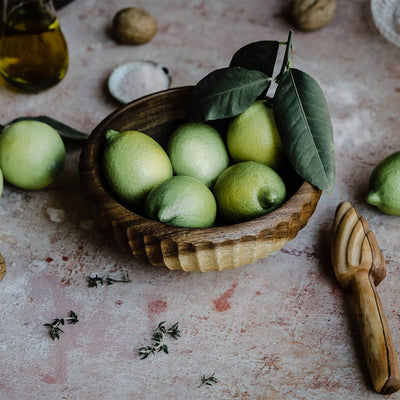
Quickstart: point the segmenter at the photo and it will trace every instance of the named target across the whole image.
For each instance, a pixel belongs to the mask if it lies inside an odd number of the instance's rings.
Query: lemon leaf
[[[62,137],[73,140],[80,141],[85,141],[89,135],[83,132],[77,130],[67,125],[47,116],[37,116],[33,117],[29,116],[24,116],[15,119],[9,122],[5,125],[0,127],[0,131],[4,129],[8,126],[16,122],[28,120],[37,121],[45,123],[50,126],[58,132]]]
[[[274,69],[278,51],[280,45],[278,41],[258,41],[246,45],[239,49],[233,56],[229,66],[231,67],[236,66],[245,68],[251,70],[257,70],[266,74],[267,76],[272,77]]]
[[[191,120],[195,122],[200,122],[231,117],[236,116],[249,107],[265,90],[268,86],[271,79],[265,73],[240,67],[228,67],[215,70],[200,80],[194,88],[189,102],[188,113]]]
[[[306,181],[322,190],[329,192],[333,189],[335,178],[335,164],[333,132],[329,111],[324,95],[317,81],[306,73],[296,69],[289,69],[283,73],[276,90],[273,102],[273,110],[277,126],[287,157],[298,174]]]

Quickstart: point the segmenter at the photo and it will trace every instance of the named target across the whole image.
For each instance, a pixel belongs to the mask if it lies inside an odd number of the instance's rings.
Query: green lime
[[[156,187],[149,193],[145,203],[145,213],[148,218],[160,221],[167,224],[181,227],[200,228],[207,228],[213,226],[216,216],[217,207],[215,199],[209,188],[197,179],[187,176],[173,176]]]
[[[218,176],[229,165],[229,157],[224,143],[219,133],[209,125],[200,123],[187,123],[178,127],[173,133],[168,143],[167,151],[171,161],[175,175],[182,175],[191,176],[198,179],[210,188]]]
[[[4,175],[4,179],[13,185],[22,189],[34,190],[41,189],[51,184],[59,174],[63,171],[66,154],[65,148],[62,140],[58,133],[50,126],[42,122],[29,120],[17,122],[7,127],[0,136],[0,167]]]
[[[235,162],[248,161],[256,161],[267,165],[275,169],[279,168],[282,164],[284,160],[284,154],[280,137],[276,125],[272,109],[266,105],[266,101],[256,101],[246,110],[234,118],[230,123],[228,127],[227,140],[227,147],[232,158]]]
[[[149,136],[143,133],[136,131],[130,131],[118,132],[110,129],[106,134],[106,146],[103,155],[102,164],[105,177],[112,191],[121,199],[132,206],[137,206],[143,203],[149,191],[165,180],[172,176],[172,167],[168,156],[161,146],[153,139]]]
[[[371,175],[369,183],[369,192],[366,199],[367,203],[377,207],[378,209],[387,214],[394,215],[400,215],[400,151],[391,154],[377,164]]]
[[[222,219],[229,223],[233,223],[244,222],[254,218],[262,216],[275,209],[283,203],[286,197],[286,188],[284,183],[280,176],[271,168],[264,164],[252,161],[247,161],[234,164],[226,169],[218,178],[214,187],[214,194],[216,198],[218,208],[218,212]]]

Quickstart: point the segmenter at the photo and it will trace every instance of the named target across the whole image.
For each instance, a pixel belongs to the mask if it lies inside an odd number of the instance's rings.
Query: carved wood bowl
[[[138,258],[146,260],[155,266],[164,266],[172,270],[197,271],[224,270],[252,263],[280,249],[289,241],[293,239],[306,224],[313,213],[321,196],[321,191],[304,181],[290,168],[286,171],[280,171],[287,187],[288,199],[281,207],[266,215],[244,223],[225,225],[217,222],[215,227],[205,229],[175,227],[145,218],[141,210],[131,210],[120,201],[108,188],[102,174],[101,159],[105,143],[105,133],[110,128],[118,131],[131,130],[138,130],[150,135],[162,145],[166,144],[169,136],[178,125],[186,121],[186,107],[192,87],[181,87],[153,94],[134,101],[116,110],[102,121],[93,131],[85,144],[80,156],[79,171],[82,191],[92,216],[104,230],[111,232],[117,243]],[[216,126],[222,134],[227,121],[218,121]]]

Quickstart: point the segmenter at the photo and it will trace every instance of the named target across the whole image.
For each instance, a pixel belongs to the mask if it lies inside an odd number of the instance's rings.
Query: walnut
[[[311,31],[319,29],[328,24],[335,14],[336,8],[336,0],[294,0],[292,7],[292,15],[295,22],[299,29],[306,31]]]
[[[126,44],[143,44],[149,42],[155,35],[157,28],[156,22],[153,16],[144,9],[135,7],[128,7],[130,8],[125,8],[117,12],[113,20],[113,33],[115,38],[120,42]]]

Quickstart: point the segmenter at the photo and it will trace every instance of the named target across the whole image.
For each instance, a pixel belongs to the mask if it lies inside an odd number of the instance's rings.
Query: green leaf
[[[259,41],[248,44],[241,48],[234,54],[230,63],[230,67],[242,67],[251,70],[257,70],[266,74],[267,76],[272,77],[279,47],[279,41]]]
[[[13,120],[9,122],[4,126],[0,126],[0,131],[4,129],[8,126],[14,123],[21,121],[29,120],[42,122],[47,124],[54,128],[62,137],[73,140],[78,141],[84,141],[88,138],[88,134],[84,133],[73,128],[54,119],[47,116],[38,116],[34,117],[28,116],[23,116],[25,117],[20,117]]]
[[[188,111],[189,117],[192,121],[200,122],[231,117],[236,116],[249,107],[268,86],[270,79],[267,75],[259,71],[250,70],[240,67],[228,67],[213,71],[197,83],[192,93],[189,103]]]
[[[278,130],[288,158],[298,174],[306,181],[322,190],[332,191],[335,179],[335,164],[333,132],[329,111],[324,95],[317,81],[309,75],[297,69],[289,69],[283,74],[276,90],[273,102],[273,110]]]
[[[240,49],[234,54],[230,63],[230,67],[242,67],[251,70],[256,70],[265,73],[267,76],[272,78],[277,56],[279,45],[279,41],[258,41],[246,45]],[[264,91],[266,93],[270,86],[271,81],[269,81]]]

